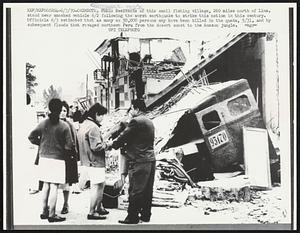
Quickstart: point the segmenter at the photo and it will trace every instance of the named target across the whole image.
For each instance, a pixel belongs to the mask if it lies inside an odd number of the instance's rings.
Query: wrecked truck
[[[160,135],[164,138],[159,144],[159,153],[166,151],[172,150],[178,155],[179,149],[182,153],[180,160],[185,170],[194,181],[207,180],[214,179],[209,173],[233,172],[241,168],[239,165],[243,164],[244,160],[243,155],[243,127],[250,127],[266,129],[255,99],[247,81],[243,79],[211,85],[193,88],[188,95],[185,96],[169,110],[168,116],[165,116],[165,123],[162,115],[156,119],[156,127],[165,127],[172,122],[173,126],[168,136]],[[270,159],[276,158],[276,152],[269,137],[269,153]],[[180,113],[180,109],[184,106],[188,107],[185,111]],[[175,116],[171,117],[173,111]]]

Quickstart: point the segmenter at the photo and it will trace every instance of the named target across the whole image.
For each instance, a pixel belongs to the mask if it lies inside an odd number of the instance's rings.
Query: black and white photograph
[[[295,131],[296,97],[296,3],[221,3],[162,3],[5,3],[3,8],[4,52],[3,60],[4,94],[4,136],[3,217],[4,229],[29,230],[236,230],[296,230],[296,136]]]

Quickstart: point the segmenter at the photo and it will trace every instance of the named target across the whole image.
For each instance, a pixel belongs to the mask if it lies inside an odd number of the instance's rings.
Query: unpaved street
[[[269,191],[251,191],[251,202],[240,202],[216,201],[190,200],[183,206],[179,208],[153,207],[153,214],[150,223],[141,223],[137,225],[121,225],[117,221],[126,218],[126,211],[117,209],[109,209],[110,213],[106,220],[87,220],[86,216],[88,212],[89,204],[89,190],[87,189],[79,194],[72,193],[69,200],[70,212],[64,216],[68,219],[64,222],[58,223],[50,223],[46,220],[41,220],[39,216],[41,212],[41,192],[34,194],[29,194],[28,189],[27,178],[31,173],[28,167],[17,173],[16,179],[20,179],[15,187],[14,198],[14,223],[21,228],[49,229],[54,226],[58,229],[73,229],[89,227],[93,229],[150,229],[163,227],[165,229],[207,229],[220,229],[225,228],[215,224],[260,224],[254,226],[261,228],[268,226],[277,229],[282,226],[280,224],[289,222],[281,187],[275,187]],[[62,190],[59,190],[57,206],[57,213],[60,214],[63,200]],[[235,229],[233,225],[224,225],[231,229]],[[244,227],[249,225],[243,225]]]

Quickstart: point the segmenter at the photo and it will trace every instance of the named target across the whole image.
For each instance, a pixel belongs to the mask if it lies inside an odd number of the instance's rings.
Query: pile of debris
[[[197,183],[198,187],[194,188],[190,188],[188,198],[188,202],[192,202],[196,200],[224,201],[225,200],[230,202],[234,201],[239,202],[243,202],[241,201],[247,202],[251,200],[250,183],[248,177],[243,175],[239,175],[239,176],[231,178],[227,178],[218,180],[208,181],[202,181]]]
[[[180,101],[180,100],[190,92],[194,92],[197,87],[200,87],[204,85],[199,81],[201,80],[195,81],[197,80],[189,80],[189,82],[187,86],[184,86],[179,89],[176,94],[171,97],[171,98],[161,105],[155,108],[150,112],[147,114],[150,119],[153,119],[158,116],[167,113],[170,109],[170,108]]]
[[[112,129],[113,128],[117,126],[122,120],[125,120],[126,115],[126,111],[122,111],[118,110],[120,111],[115,111],[110,113],[110,114],[105,115],[101,124],[101,129],[103,135],[106,140],[108,136],[109,138],[109,133]]]
[[[254,114],[258,110],[253,96],[246,80],[231,81],[212,85],[202,86],[204,84],[197,81],[188,80],[188,85],[181,88],[170,100],[148,113],[148,117],[152,119],[155,126],[155,150],[157,162],[152,204],[156,206],[173,207],[180,207],[184,205],[202,205],[208,201],[210,205],[204,208],[204,213],[208,214],[221,211],[232,211],[236,203],[250,203],[247,206],[252,204],[256,194],[251,188],[255,185],[253,177],[262,181],[261,177],[257,177],[257,169],[252,150],[254,139],[241,141],[242,137],[251,133],[245,131],[243,126],[253,129],[258,129],[258,133],[266,132],[261,118],[253,120]],[[114,127],[118,127],[120,122],[126,120],[126,111],[115,111],[105,118],[102,124],[102,130],[106,139]],[[120,155],[119,151],[113,150],[107,153],[107,170],[118,177],[118,159]],[[214,176],[204,178],[194,171],[205,170],[205,166],[211,166],[207,158],[214,158],[217,166],[210,170]],[[119,208],[126,208],[128,204],[128,179],[123,188],[123,194],[119,198]],[[245,148],[249,149],[247,156],[255,162],[244,161],[244,167],[240,167],[242,161],[240,160],[245,152]],[[226,110],[222,104],[224,100],[228,101],[234,106],[245,106],[249,109],[236,107]],[[232,132],[223,127],[223,120],[219,119],[219,115],[223,116],[227,115],[226,127],[233,127]],[[259,167],[260,171],[265,171],[265,178],[269,178],[268,168],[270,162],[266,162],[264,167]],[[264,183],[255,183],[262,187],[271,188],[270,178]],[[268,147],[268,140],[265,136],[263,146]],[[269,158],[268,153],[261,154],[258,150],[257,154]],[[245,121],[244,112],[248,114],[253,113]],[[223,170],[223,162],[231,163]],[[220,113],[215,115],[205,111],[208,107],[212,113]],[[249,174],[249,165],[255,168]],[[230,110],[234,111],[234,117],[229,114]],[[226,177],[222,172],[232,173]],[[216,172],[220,172],[223,176],[217,176]],[[245,142],[251,142],[246,148]],[[230,123],[235,120],[235,127]],[[235,97],[232,104],[232,93]],[[192,131],[197,133],[193,136]],[[254,214],[250,210],[249,214]]]
[[[155,181],[153,193],[152,205],[155,206],[169,207],[173,207],[177,208],[183,206],[185,203],[188,195],[187,191],[183,188],[183,184],[181,184],[177,182],[172,182],[159,179]]]
[[[186,204],[203,210],[203,215],[210,215],[222,219],[223,219],[225,215],[227,219],[231,219],[232,223],[236,223],[243,224],[247,223],[255,224],[260,223],[264,224],[285,223],[287,220],[287,211],[283,204],[282,195],[280,188],[276,187],[269,191],[260,191],[250,188],[251,197],[250,201],[246,202],[240,202],[224,200],[220,200],[212,202],[209,200],[199,200],[188,201]]]
[[[178,179],[169,177],[167,178],[163,176],[164,171],[161,169],[157,169],[155,179],[153,194],[152,205],[156,206],[172,208],[178,208],[187,205],[198,205],[200,201],[209,201],[212,203],[222,202],[226,203],[239,202],[248,202],[252,200],[249,181],[246,177],[242,175],[232,178],[227,178],[219,180],[200,182],[198,182],[195,187],[190,185],[188,179],[185,181],[178,181]],[[121,202],[128,202],[128,190],[124,190],[124,194],[121,198]],[[127,179],[127,183],[124,185],[124,189],[128,189],[129,184]]]
[[[208,200],[213,202],[217,201],[240,202],[248,202],[251,200],[250,183],[248,177],[239,172],[224,175],[220,174],[215,175],[216,179],[212,181],[202,181],[195,183],[183,168],[179,160],[177,159],[175,154],[169,153],[162,153],[157,158],[157,162],[152,202],[153,206],[170,207],[176,208],[191,204],[197,201],[204,201]],[[128,202],[128,190],[125,190],[129,187],[128,180],[124,186],[124,194],[121,198],[121,202]]]

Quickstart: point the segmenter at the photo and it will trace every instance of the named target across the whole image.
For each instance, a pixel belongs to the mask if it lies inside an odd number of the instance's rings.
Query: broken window
[[[208,130],[212,129],[220,125],[221,121],[217,112],[217,111],[214,110],[210,112],[204,115],[203,115],[202,119],[205,129]]]
[[[235,116],[239,115],[244,112],[250,109],[251,106],[247,96],[246,95],[242,95],[238,97],[230,101],[229,101],[227,105],[231,115]]]
[[[182,145],[197,139],[199,139],[203,137],[197,118],[195,114],[186,112],[178,121],[176,126],[172,132],[172,136],[164,147],[163,149],[165,149]]]

